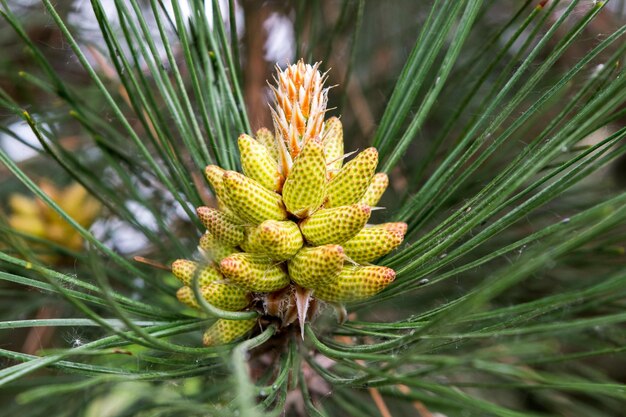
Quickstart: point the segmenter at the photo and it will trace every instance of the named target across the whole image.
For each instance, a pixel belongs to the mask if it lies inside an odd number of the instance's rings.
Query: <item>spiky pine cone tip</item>
[[[388,184],[387,174],[375,172],[378,162],[378,154],[375,148],[364,149],[345,165],[342,124],[336,116],[325,120],[328,88],[324,87],[325,75],[318,71],[319,64],[308,65],[301,61],[277,72],[273,89],[275,100],[272,110],[275,134],[264,128],[257,131],[256,138],[243,134],[238,139],[243,174],[211,165],[204,171],[218,201],[218,209],[200,206],[196,212],[207,230],[198,247],[209,262],[201,263],[180,259],[172,263],[172,272],[183,284],[176,297],[190,307],[199,308],[192,286],[197,279],[201,296],[210,304],[227,312],[258,308],[264,315],[276,317],[284,327],[311,319],[320,301],[337,304],[368,299],[385,288],[395,279],[395,270],[371,264],[401,244],[407,229],[406,223],[367,224],[373,207],[377,204]],[[208,346],[229,343],[244,336],[256,327],[258,319],[236,320],[219,319],[205,333],[203,343]]]

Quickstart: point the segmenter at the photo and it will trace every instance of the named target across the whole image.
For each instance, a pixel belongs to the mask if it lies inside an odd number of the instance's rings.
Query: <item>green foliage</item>
[[[196,314],[175,301],[176,280],[169,273],[132,260],[135,254],[164,264],[192,255],[203,230],[193,208],[206,204],[208,187],[201,172],[208,163],[235,170],[238,165],[237,136],[251,133],[241,82],[246,75],[235,25],[236,2],[188,2],[149,0],[90,1],[99,34],[96,44],[84,38],[56,2],[41,0],[48,20],[71,51],[74,76],[57,64],[46,45],[34,40],[27,23],[33,12],[1,0],[2,36],[20,40],[7,53],[14,64],[0,66],[7,79],[18,80],[23,91],[0,88],[4,141],[0,146],[0,195],[5,202],[14,190],[38,197],[70,224],[85,240],[85,250],[79,253],[11,229],[5,205],[0,213],[1,338],[3,409],[15,414],[109,416],[232,415],[251,416],[292,414],[376,416],[385,408],[376,399],[380,394],[392,415],[503,416],[562,415],[619,416],[626,401],[625,304],[626,194],[612,174],[623,168],[626,132],[625,25],[598,33],[597,22],[607,15],[623,23],[623,3],[579,1],[507,2],[469,0],[397,3],[396,9],[383,13],[378,1],[294,2],[295,40],[299,56],[343,63],[341,86],[329,92],[337,107],[345,110],[347,152],[360,145],[351,85],[360,85],[378,124],[368,143],[376,147],[395,194],[382,198],[388,209],[376,216],[409,224],[406,242],[381,263],[397,270],[397,281],[376,297],[347,307],[356,316],[340,325],[329,311],[306,327],[304,339],[270,324],[242,343],[208,348],[200,347],[201,332],[219,317],[244,321],[257,312],[224,312],[198,298],[204,311]],[[39,187],[42,176],[81,183],[106,209],[96,226],[83,228]],[[1,145],[24,140],[16,130],[17,122],[27,125],[38,140],[34,161],[15,161]],[[400,48],[412,46],[400,67],[390,60],[385,79],[373,80],[372,48]],[[22,353],[20,329],[37,327],[57,332],[53,342],[37,353]],[[403,18],[394,45],[391,30],[372,23]],[[41,254],[58,254],[71,262],[52,265],[42,261]],[[36,312],[44,305],[56,307],[57,316],[41,319]],[[118,241],[123,234],[136,241],[130,250]],[[66,142],[69,134],[80,138],[77,149]],[[350,45],[336,58],[335,47]],[[337,18],[326,18],[329,7]]]

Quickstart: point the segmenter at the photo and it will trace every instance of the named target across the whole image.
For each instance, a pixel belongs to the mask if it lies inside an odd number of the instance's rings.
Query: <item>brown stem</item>
[[[266,80],[271,78],[270,74],[271,68],[264,58],[267,35],[264,25],[272,10],[270,5],[256,0],[242,1],[245,17],[245,36],[244,40],[246,49],[243,76],[244,74],[244,96],[253,132],[262,127],[271,127],[271,119],[266,96]]]

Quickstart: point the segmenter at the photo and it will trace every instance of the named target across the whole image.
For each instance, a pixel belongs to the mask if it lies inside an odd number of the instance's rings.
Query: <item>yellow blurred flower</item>
[[[43,239],[48,240],[71,250],[81,250],[83,241],[79,233],[57,213],[43,201],[18,194],[11,194],[8,201],[10,212],[8,219],[9,225],[14,229],[20,232]],[[88,194],[87,190],[77,183],[73,183],[64,188],[59,188],[46,180],[39,184],[40,188],[70,216],[83,227],[89,227],[94,221],[101,209],[101,203]],[[50,262],[58,261],[59,257],[42,256],[41,259]]]

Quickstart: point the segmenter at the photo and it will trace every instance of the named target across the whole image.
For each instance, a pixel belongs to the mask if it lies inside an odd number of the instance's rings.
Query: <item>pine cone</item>
[[[238,138],[243,174],[213,166],[206,167],[205,172],[217,198],[219,209],[200,207],[197,212],[207,231],[200,241],[200,247],[211,263],[202,269],[192,261],[176,260],[171,269],[184,285],[178,292],[179,300],[193,307],[199,307],[191,286],[196,275],[200,291],[205,300],[218,308],[237,311],[249,308],[252,300],[270,300],[285,309],[304,304],[287,299],[297,293],[322,301],[341,303],[366,299],[380,292],[394,280],[395,272],[389,268],[369,264],[400,245],[406,232],[406,223],[390,223],[374,226],[366,225],[372,210],[389,184],[385,173],[374,174],[379,158],[375,148],[367,148],[343,166],[344,151],[342,125],[337,117],[324,122],[328,89],[323,87],[325,76],[318,71],[319,64],[306,65],[301,61],[279,72],[276,79],[274,116],[275,136],[266,129],[258,130],[256,139],[244,134]],[[230,320],[220,319],[206,332],[203,340],[205,345],[229,343],[249,332],[258,320]],[[285,318],[294,315],[266,308],[265,313]],[[301,321],[307,319],[307,312],[297,311]],[[285,302],[276,303],[276,297],[286,297]]]

